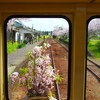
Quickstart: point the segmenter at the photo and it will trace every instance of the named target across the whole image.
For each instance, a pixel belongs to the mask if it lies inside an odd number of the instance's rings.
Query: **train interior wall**
[[[88,18],[89,18],[95,15],[100,15],[100,4],[96,3],[64,3],[59,2],[55,3],[52,2],[48,3],[38,2],[34,3],[29,3],[9,2],[0,2],[0,100],[5,100],[5,89],[4,83],[5,85],[4,78],[4,70],[5,70],[3,61],[4,57],[4,23],[7,18],[12,15],[63,15],[70,19],[72,26],[71,46],[71,74],[70,95],[70,100],[83,100],[85,99],[84,95],[85,87],[85,79],[86,61],[86,26]]]

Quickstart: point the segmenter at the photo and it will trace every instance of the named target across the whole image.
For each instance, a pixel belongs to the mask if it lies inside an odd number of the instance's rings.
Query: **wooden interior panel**
[[[0,3],[44,3],[48,2],[57,3],[88,3],[92,0],[0,0]],[[100,0],[98,0],[98,1],[99,1]]]

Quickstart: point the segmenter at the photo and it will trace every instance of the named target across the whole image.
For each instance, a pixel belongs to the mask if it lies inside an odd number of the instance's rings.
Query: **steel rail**
[[[96,63],[89,59],[86,59],[97,67],[100,68],[100,65],[96,64]]]
[[[57,92],[57,100],[62,100],[60,98],[60,94],[59,87],[57,83],[55,83],[55,85]],[[52,51],[52,46],[51,44],[50,48],[52,60],[52,65],[54,69],[55,67],[54,59]]]
[[[54,39],[56,42],[68,52],[68,48],[67,50],[61,43]]]
[[[88,65],[89,66],[87,63],[87,70],[96,78],[99,83],[100,83],[100,79],[98,75],[97,74],[92,71],[94,70],[89,69]],[[96,68],[100,68],[100,65],[96,64],[96,63],[89,59],[86,59],[94,65],[92,66],[98,67]]]
[[[90,70],[92,69],[87,68],[88,71],[96,78],[99,83],[100,83],[100,78],[97,76],[99,75],[97,75],[92,71]]]

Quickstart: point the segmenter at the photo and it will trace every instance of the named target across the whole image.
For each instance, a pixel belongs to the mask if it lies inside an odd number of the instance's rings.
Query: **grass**
[[[90,40],[88,45],[88,49],[94,56],[95,57],[98,59],[100,59],[100,50],[98,49],[99,47],[99,45],[97,45],[99,41],[100,44],[100,40]]]

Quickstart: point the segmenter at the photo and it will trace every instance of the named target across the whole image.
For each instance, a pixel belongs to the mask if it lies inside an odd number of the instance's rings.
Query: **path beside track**
[[[24,47],[20,49],[16,50],[18,51],[11,53],[13,54],[8,55],[7,59],[8,67],[8,75],[10,75],[19,64],[27,58],[27,56],[26,56],[29,51],[32,51],[33,47],[37,45],[39,45],[44,41],[42,40],[37,42],[36,42],[32,44],[28,44]]]

